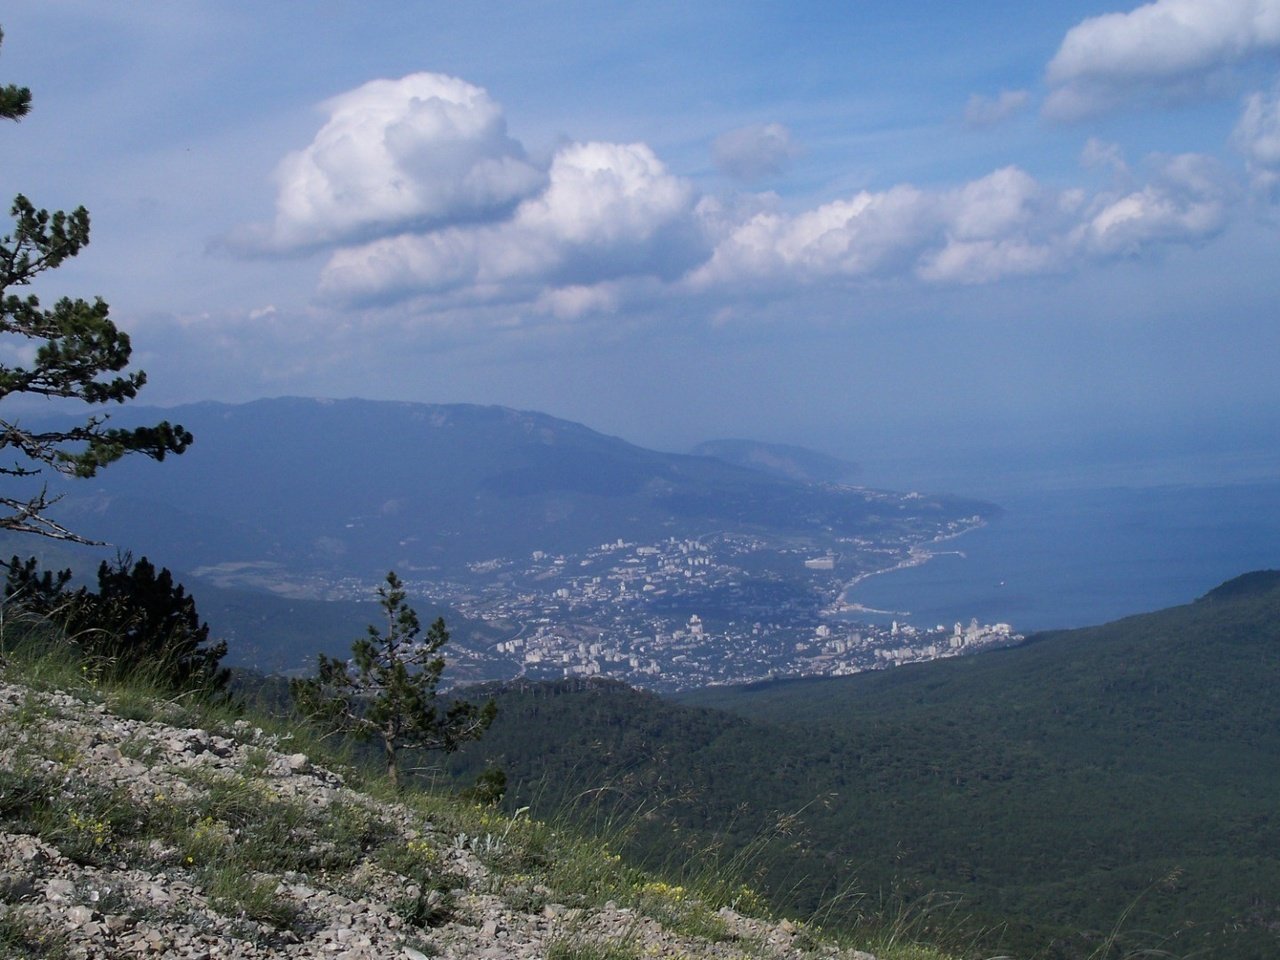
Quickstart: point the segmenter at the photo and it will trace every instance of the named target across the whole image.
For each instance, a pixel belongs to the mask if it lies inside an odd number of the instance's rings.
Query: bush
[[[193,599],[165,568],[158,571],[145,557],[135,562],[125,554],[112,563],[103,562],[99,567],[97,593],[83,587],[73,591],[67,589],[72,572],[41,572],[34,557],[23,562],[15,555],[9,563],[4,598],[5,607],[20,609],[56,623],[83,654],[95,662],[95,672],[120,677],[139,674],[163,687],[218,696],[225,694],[230,672],[218,666],[227,649],[224,641],[209,645],[209,625],[201,622]]]

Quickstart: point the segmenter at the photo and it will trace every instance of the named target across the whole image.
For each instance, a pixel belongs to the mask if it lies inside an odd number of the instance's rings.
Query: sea
[[[1052,489],[1007,489],[991,497],[1004,511],[987,525],[938,546],[936,555],[925,564],[869,577],[851,589],[846,599],[880,611],[877,615],[858,614],[858,619],[877,621],[895,619],[918,626],[1008,622],[1018,632],[1096,625],[1125,616],[1190,602],[1230,578],[1255,569],[1280,569],[1280,478],[1208,483],[1088,483]]]

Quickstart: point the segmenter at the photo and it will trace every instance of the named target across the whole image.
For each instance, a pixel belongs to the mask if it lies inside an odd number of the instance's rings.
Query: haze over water
[[[871,608],[909,613],[908,621],[921,627],[958,621],[1008,622],[1021,631],[1084,626],[1191,601],[1225,580],[1251,570],[1280,567],[1280,474],[1269,456],[1243,454],[1223,460],[1178,459],[1119,462],[1089,467],[1028,468],[988,479],[983,494],[1004,508],[1004,514],[987,526],[941,546],[940,554],[924,565],[869,578],[852,591],[851,598]],[[979,493],[984,483],[971,475],[964,492]]]

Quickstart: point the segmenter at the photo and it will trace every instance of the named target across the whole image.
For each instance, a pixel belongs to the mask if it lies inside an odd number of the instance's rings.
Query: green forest
[[[1265,571],[1232,580],[1195,603],[1094,628],[1041,634],[1014,649],[857,676],[705,690],[673,702],[605,681],[495,687],[500,717],[485,739],[451,759],[449,774],[464,781],[491,765],[503,768],[511,786],[506,803],[543,812],[570,808],[623,838],[633,853],[659,865],[715,856],[751,876],[777,904],[840,926],[891,914],[938,927],[933,936],[1022,956],[1085,957],[1142,949],[1258,960],[1276,955],[1280,925],[1280,699],[1280,574]]]

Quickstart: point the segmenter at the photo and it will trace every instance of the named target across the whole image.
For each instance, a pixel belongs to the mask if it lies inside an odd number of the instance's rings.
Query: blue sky
[[[960,460],[1191,458],[1209,475],[1273,445],[1280,377],[1280,0],[1160,0],[1146,5],[1097,3],[434,3],[38,2],[6,5],[0,79],[33,88],[33,114],[0,135],[0,187],[51,208],[85,204],[93,215],[93,245],[50,277],[40,293],[106,297],[151,380],[142,397],[157,404],[295,394],[495,403],[547,411],[647,445],[673,450],[722,435],[801,443],[871,464],[912,464],[940,479]]]

